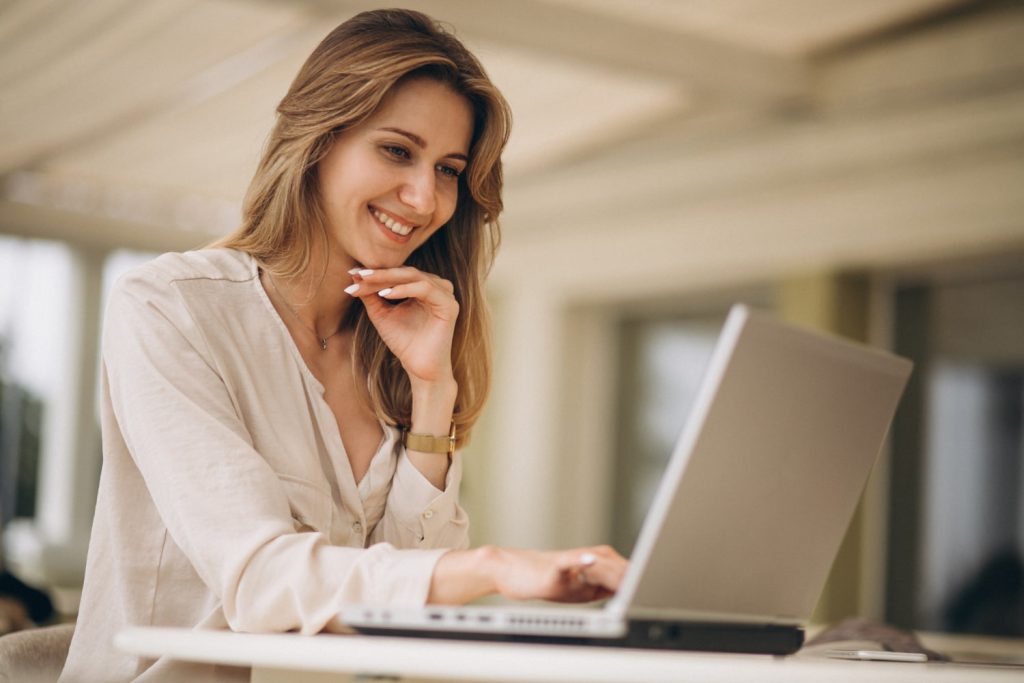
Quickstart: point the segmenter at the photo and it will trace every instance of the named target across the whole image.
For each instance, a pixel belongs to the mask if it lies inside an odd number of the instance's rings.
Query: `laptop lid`
[[[888,429],[913,364],[905,359],[841,339],[803,330],[738,304],[732,308],[711,358],[701,387],[641,530],[623,583],[609,607],[635,618],[796,624],[809,619]]]

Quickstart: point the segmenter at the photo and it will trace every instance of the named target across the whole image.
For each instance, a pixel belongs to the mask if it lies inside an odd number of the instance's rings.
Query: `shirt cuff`
[[[398,550],[389,544],[383,543],[368,549],[371,559],[367,564],[367,572],[371,576],[375,589],[373,602],[380,605],[403,606],[421,606],[427,603],[435,565],[448,549],[410,550]]]
[[[388,503],[389,510],[399,524],[415,531],[420,540],[435,538],[446,525],[454,519],[457,513],[457,501],[462,468],[461,455],[458,451],[452,454],[452,459],[447,472],[444,491],[440,491],[430,483],[408,458],[406,450],[401,448]]]
[[[448,549],[414,550],[398,550],[388,543],[379,543],[368,548],[352,573],[349,590],[341,592],[334,600],[335,612],[323,627],[328,631],[345,632],[350,631],[340,618],[341,607],[357,604],[400,607],[420,607],[427,603],[435,565]],[[303,629],[304,634],[316,631]]]

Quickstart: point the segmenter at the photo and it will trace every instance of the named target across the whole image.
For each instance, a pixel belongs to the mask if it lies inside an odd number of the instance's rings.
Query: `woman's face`
[[[467,165],[474,116],[469,102],[450,88],[434,80],[423,78],[400,83],[384,98],[376,112],[364,122],[339,134],[325,157],[319,163],[319,185],[332,248],[354,264],[378,269],[402,265],[409,255],[450,219],[457,205],[459,177]]]

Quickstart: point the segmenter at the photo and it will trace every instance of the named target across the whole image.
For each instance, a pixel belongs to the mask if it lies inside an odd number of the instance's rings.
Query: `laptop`
[[[802,329],[737,304],[726,319],[692,408],[649,509],[618,593],[601,607],[475,605],[404,608],[356,604],[342,610],[342,620],[361,634],[778,654],[794,653],[803,643],[803,624],[810,618],[889,427],[912,367],[908,360],[849,341]]]

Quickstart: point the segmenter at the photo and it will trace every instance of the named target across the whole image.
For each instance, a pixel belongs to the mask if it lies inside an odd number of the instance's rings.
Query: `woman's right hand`
[[[522,550],[486,546],[474,550],[449,552],[441,558],[435,568],[428,602],[445,604],[462,604],[494,592],[514,600],[540,599],[561,602],[585,602],[607,598],[617,592],[629,562],[609,546],[597,546],[555,551]]]

